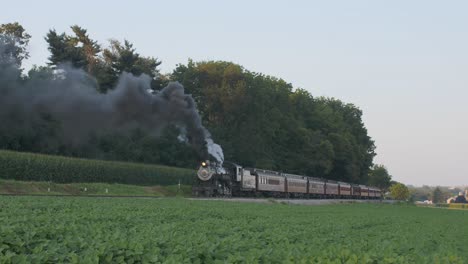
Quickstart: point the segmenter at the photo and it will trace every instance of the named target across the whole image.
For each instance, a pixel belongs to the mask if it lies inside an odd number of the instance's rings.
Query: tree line
[[[204,124],[212,134],[214,139],[223,147],[226,159],[243,165],[350,182],[371,184],[386,189],[391,185],[391,177],[385,167],[374,166],[375,146],[362,120],[362,111],[354,105],[333,98],[315,97],[305,89],[295,88],[289,83],[282,79],[250,71],[235,63],[223,61],[207,61],[180,63],[171,73],[162,74],[159,69],[161,62],[157,58],[140,55],[130,41],[111,40],[105,46],[91,38],[86,29],[76,25],[71,27],[71,33],[61,33],[51,29],[45,37],[50,53],[47,65],[35,66],[17,76],[23,83],[34,77],[51,76],[59,65],[67,63],[88,73],[97,91],[105,93],[114,88],[120,74],[126,71],[135,75],[147,74],[151,79],[151,89],[158,91],[170,81],[179,81],[195,100]],[[81,157],[152,163],[193,168],[199,163],[200,157],[187,145],[177,139],[178,134],[176,127],[169,127],[158,137],[147,135],[136,129],[131,134],[122,134],[117,131],[98,137],[94,136],[85,144],[77,146],[67,146],[59,143],[45,148],[40,139],[52,128],[60,130],[60,125],[45,121],[36,131],[12,131],[0,128],[0,148]],[[31,37],[19,23],[0,25],[0,35],[6,47],[2,52],[11,54],[20,69],[24,59],[28,58],[27,45]]]

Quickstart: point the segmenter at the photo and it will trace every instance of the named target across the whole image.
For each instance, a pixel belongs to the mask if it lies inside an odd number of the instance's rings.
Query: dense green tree
[[[5,49],[8,49],[8,51],[4,51],[11,55],[15,60],[16,64],[20,67],[23,60],[29,58],[29,53],[27,49],[28,44],[31,37],[25,30],[18,22],[12,23],[0,24],[0,40]]]
[[[236,64],[220,61],[196,62],[190,61],[185,65],[178,65],[171,77],[182,83],[188,92],[192,94],[197,102],[205,124],[225,149],[226,158],[247,166],[253,166],[321,177],[363,183],[367,182],[367,174],[372,162],[375,147],[373,142],[368,135],[361,118],[362,112],[352,104],[345,104],[336,99],[316,98],[303,89],[293,89],[292,85],[280,79],[248,71]]]
[[[431,193],[432,192],[429,186],[425,186],[419,187],[409,186],[410,193],[411,197],[411,200],[416,201],[425,201],[430,199]]]
[[[75,35],[68,35],[64,33],[59,34],[54,30],[49,31],[45,39],[49,46],[48,48],[51,54],[49,58],[49,64],[56,66],[60,64],[69,62],[75,67],[84,69],[91,74],[95,73],[94,70],[99,61],[98,55],[101,51],[100,45],[95,41],[91,39],[87,33],[87,30],[76,25],[70,27]]]
[[[87,30],[78,26],[79,25],[75,25],[71,27],[71,28],[75,35],[75,36],[69,38],[70,44],[76,47],[80,47],[80,51],[85,59],[86,61],[86,71],[93,75],[95,67],[99,62],[99,58],[97,57],[101,50],[101,48],[97,41],[92,40],[87,33]]]
[[[168,78],[162,78],[157,67],[162,63],[154,58],[141,56],[129,41],[120,42],[111,39],[109,47],[104,48],[89,37],[86,29],[73,25],[71,35],[50,30],[46,38],[50,49],[49,67],[33,67],[28,74],[29,80],[53,79],[53,68],[62,63],[69,63],[73,66],[85,70],[95,81],[96,89],[105,92],[115,86],[121,73],[128,72],[138,75],[145,74],[151,78],[152,89],[159,90],[169,79],[181,82],[188,93],[193,95],[204,124],[212,134],[215,141],[223,147],[226,159],[243,165],[350,182],[367,183],[381,187],[388,186],[390,179],[386,168],[376,166],[370,172],[375,148],[374,143],[368,135],[362,119],[362,111],[355,106],[333,98],[315,97],[304,89],[295,89],[290,83],[278,78],[249,71],[237,64],[221,61],[194,62],[189,60],[187,64],[179,64]],[[50,116],[46,113],[33,121],[36,131],[19,130],[0,138],[1,148],[95,158],[146,162],[189,167],[195,166],[199,157],[190,147],[178,141],[176,128],[168,127],[157,137],[147,135],[138,129],[125,134],[114,131],[96,131],[88,142],[75,146],[64,144],[60,138],[60,125]],[[21,119],[20,110],[17,115],[7,117]]]
[[[65,63],[69,63],[74,67],[83,69],[96,79],[97,83],[97,87],[101,92],[105,92],[110,89],[114,88],[121,73],[128,72],[138,76],[142,74],[148,75],[152,80],[151,87],[156,90],[161,88],[166,82],[157,69],[161,62],[152,57],[145,57],[140,55],[129,41],[125,40],[123,44],[116,40],[110,40],[110,47],[102,49],[100,45],[89,37],[87,30],[79,26],[75,25],[71,27],[73,34],[69,35],[65,33],[58,34],[55,30],[50,30],[45,38],[48,44],[48,48],[51,54],[49,57],[49,65],[56,66]]]
[[[51,67],[47,66],[41,66],[33,65],[33,66],[28,72],[28,78],[31,79],[49,79],[53,78],[53,70]]]
[[[406,200],[410,197],[410,193],[408,187],[401,183],[399,183],[392,185],[390,188],[390,192],[393,199],[400,200]]]
[[[162,63],[155,58],[151,57],[142,57],[128,40],[124,40],[123,44],[116,40],[110,40],[110,47],[103,50],[103,61],[105,65],[109,67],[106,72],[109,83],[106,85],[114,85],[120,74],[124,72],[128,72],[138,76],[142,74],[148,75],[152,80],[152,88],[156,90],[162,88],[163,82],[160,76],[159,70],[156,68]]]
[[[53,29],[48,32],[45,39],[48,44],[48,48],[50,52],[49,61],[49,65],[53,66],[57,66],[63,63],[71,63],[71,65],[77,68],[84,68],[87,66],[87,62],[85,54],[82,47],[78,46],[78,44],[73,36],[69,36],[64,33],[59,34]]]
[[[433,204],[434,203],[444,203],[445,201],[445,199],[443,193],[439,187],[435,187],[433,191],[431,196]]]
[[[392,177],[388,172],[387,168],[383,165],[378,165],[378,164],[373,166],[369,172],[368,183],[371,186],[379,187],[385,191],[386,190],[391,186],[391,179]]]

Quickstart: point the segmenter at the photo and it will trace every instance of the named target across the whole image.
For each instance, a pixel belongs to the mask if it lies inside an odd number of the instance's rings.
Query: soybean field
[[[138,198],[44,197],[0,197],[0,263],[466,263],[468,259],[467,241],[468,227],[468,211],[385,204],[356,204],[313,206],[286,205],[277,203],[267,204],[252,204],[216,201],[197,201],[180,198],[166,199]]]

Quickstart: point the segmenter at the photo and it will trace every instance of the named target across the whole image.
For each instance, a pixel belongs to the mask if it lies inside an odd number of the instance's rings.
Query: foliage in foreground
[[[0,213],[0,263],[7,263],[187,263],[461,263],[468,258],[463,242],[468,231],[468,212],[404,206],[383,205],[290,206],[278,204],[264,205],[178,199],[80,198],[52,198],[0,197],[1,208]],[[452,227],[456,218],[457,228]]]
[[[178,184],[180,179],[181,184],[191,184],[195,173],[193,170],[162,166],[145,164],[82,159],[56,156],[8,151],[0,150],[0,179],[11,179],[25,181],[49,181],[59,183],[84,182],[94,182],[117,183],[141,185],[169,185]]]

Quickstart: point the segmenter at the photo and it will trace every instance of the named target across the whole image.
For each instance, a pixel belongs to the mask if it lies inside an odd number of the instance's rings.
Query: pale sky
[[[334,97],[360,107],[364,113],[364,122],[377,147],[376,163],[386,165],[395,180],[408,184],[423,185],[468,185],[468,26],[468,1],[380,1],[376,0],[362,1],[145,1],[18,1],[2,1],[0,23],[19,21],[33,37],[30,43],[31,59],[25,64],[28,68],[33,64],[43,65],[49,55],[44,37],[49,29],[54,28],[59,32],[69,31],[69,26],[77,24],[87,29],[91,37],[104,44],[111,38],[130,40],[141,55],[158,57],[163,62],[161,69],[163,73],[171,72],[177,63],[186,63],[188,59],[201,60],[225,60],[237,63],[252,71],[259,72],[282,78],[298,87],[306,89],[316,96]]]

